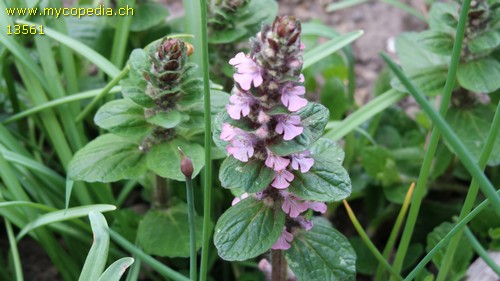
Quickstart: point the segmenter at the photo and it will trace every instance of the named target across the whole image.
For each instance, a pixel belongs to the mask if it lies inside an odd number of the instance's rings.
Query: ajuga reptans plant
[[[194,176],[199,173],[204,164],[202,141],[203,123],[203,113],[202,80],[194,75],[196,66],[188,61],[188,55],[192,50],[181,39],[166,38],[152,44],[144,50],[138,48],[132,52],[129,61],[130,74],[128,78],[121,81],[122,91],[124,98],[111,101],[102,106],[96,114],[94,120],[97,125],[111,133],[99,137],[90,143],[76,154],[70,166],[70,176],[76,180],[112,182],[122,179],[140,178],[149,170],[163,177],[184,182],[184,176],[180,170],[180,157],[176,148],[181,147],[194,163]],[[212,96],[222,96],[221,101],[225,101],[223,92],[213,91]]]
[[[233,206],[221,216],[216,226],[214,240],[220,256],[227,260],[244,260],[256,257],[271,249],[275,251],[286,251],[286,258],[298,280],[353,280],[355,273],[355,254],[345,237],[331,227],[325,219],[312,217],[314,212],[325,213],[327,208],[325,202],[339,201],[347,197],[351,191],[350,179],[342,166],[343,152],[334,142],[320,138],[329,116],[328,110],[322,105],[307,101],[301,71],[303,62],[302,53],[304,48],[300,40],[301,27],[299,21],[292,17],[277,17],[271,26],[265,24],[259,33],[250,40],[251,49],[248,54],[240,52],[228,62],[235,67],[234,79],[235,83],[227,110],[218,116],[215,123],[214,140],[219,147],[227,151],[228,156],[221,165],[219,177],[223,187],[232,189],[237,196],[233,202]],[[332,271],[334,267],[341,270]]]

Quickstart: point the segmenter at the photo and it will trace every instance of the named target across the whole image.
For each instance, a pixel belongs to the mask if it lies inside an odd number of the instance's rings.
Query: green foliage
[[[299,280],[355,280],[356,272],[355,268],[356,262],[356,254],[346,238],[322,219],[315,219],[313,229],[309,231],[300,231],[293,241],[292,246],[286,253],[287,261]]]
[[[226,260],[233,261],[239,261],[253,258],[269,250],[281,234],[283,230],[285,222],[285,215],[281,209],[273,206],[268,206],[265,202],[251,198],[247,198],[228,209],[219,219],[215,227],[214,242],[220,257]]]
[[[455,258],[448,276],[449,280],[459,280],[462,278],[466,271],[473,255],[473,251],[470,245],[465,236],[462,236],[460,242],[460,247],[458,247]],[[427,237],[427,244],[426,248],[427,252],[431,249],[450,231],[453,226],[452,223],[444,222],[433,230]],[[436,254],[432,260],[434,264],[439,269],[443,260],[444,253],[443,249]]]
[[[219,173],[219,178],[223,187],[228,188],[241,188],[248,192],[253,193],[258,192],[269,186],[274,177],[274,171],[266,166],[263,161],[255,159],[247,162],[242,162],[230,156],[225,159],[221,165]]]
[[[326,202],[340,201],[350,195],[351,191],[351,181],[347,172],[342,166],[342,162],[344,154],[334,142],[325,139],[321,139],[311,147],[312,156],[315,161],[313,167],[306,173],[302,173],[298,171],[293,172],[296,178],[290,185],[290,191],[304,199],[315,201]]]
[[[151,210],[146,213],[139,225],[137,236],[137,240],[142,249],[146,252],[153,255],[164,257],[189,257],[189,226],[186,222],[188,221],[187,205],[183,204],[177,204],[165,210]],[[198,250],[201,246],[202,228],[202,219],[196,216],[196,247]]]

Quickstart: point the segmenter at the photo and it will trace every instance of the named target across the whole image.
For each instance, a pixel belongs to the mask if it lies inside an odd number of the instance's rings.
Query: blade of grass
[[[427,254],[408,275],[403,281],[410,281],[414,279],[424,268],[440,250],[447,245],[452,238],[460,231],[473,219],[482,211],[487,207],[491,200],[487,199],[482,202],[461,220],[458,221],[455,225],[445,237],[438,242]],[[500,189],[495,193],[500,196]]]
[[[104,88],[101,89],[91,90],[83,92],[62,98],[56,99],[30,108],[12,116],[3,121],[4,124],[8,124],[41,111],[49,109],[69,103],[75,102],[95,97],[102,93],[104,90]],[[115,94],[121,91],[121,86],[116,86],[111,88],[108,92],[108,94]]]
[[[96,96],[93,99],[85,108],[76,118],[75,122],[81,122],[92,110],[99,102],[102,98],[108,94],[126,75],[128,75],[130,68],[127,66],[103,88],[101,92]]]
[[[361,4],[368,2],[368,0],[346,0],[334,3],[333,3],[327,6],[326,11],[327,12],[333,12],[347,8]]]
[[[305,69],[324,58],[343,48],[355,40],[362,36],[364,32],[360,30],[361,31],[356,31],[341,35],[331,40],[312,49],[304,54],[303,58],[304,62],[303,65],[303,69]]]
[[[90,250],[88,254],[78,280],[83,281],[98,280],[104,270],[108,256],[110,240],[108,229],[108,225],[104,216],[98,210],[87,212],[89,218],[93,234],[93,242]]]
[[[465,235],[476,252],[491,269],[499,276],[500,276],[500,266],[496,264],[496,262],[492,259],[488,253],[482,246],[477,239],[469,229],[468,227],[465,227],[464,230]]]
[[[117,23],[115,30],[112,49],[111,56],[111,62],[120,69],[122,67],[125,56],[125,51],[127,46],[127,42],[133,17],[131,16],[123,16],[118,18]],[[119,0],[117,6],[122,7],[126,4],[133,9],[135,8],[135,0]]]
[[[111,264],[99,278],[97,281],[119,281],[121,277],[124,273],[128,267],[129,267],[134,263],[134,259],[129,257],[125,257],[118,260]]]
[[[372,242],[357,219],[354,213],[346,200],[342,201],[350,219],[361,238],[367,247],[374,256],[379,262],[391,275],[393,277],[397,280],[403,280],[403,278],[394,270]]]
[[[116,67],[108,60],[104,57],[89,47],[82,43],[74,39],[55,30],[48,27],[44,27],[44,31],[45,35],[70,48],[75,52],[81,55],[96,65],[100,69],[104,72],[109,76],[113,78],[120,74],[120,70]],[[33,25],[35,23],[29,21],[21,20],[16,20],[16,23],[23,24]]]
[[[484,146],[481,151],[478,161],[478,164],[483,171],[492,151],[500,129],[500,100],[496,109],[493,121],[487,136]],[[444,280],[444,279],[452,265],[456,250],[459,244],[462,232],[459,232],[452,240],[448,246],[442,261],[438,275],[436,280]],[[473,178],[459,216],[459,219],[464,218],[473,208],[479,190],[478,181],[474,178]]]
[[[152,257],[143,252],[143,251],[132,244],[126,239],[112,229],[109,229],[109,233],[113,241],[132,254],[138,259],[143,261],[146,264],[162,275],[175,281],[190,281],[190,279],[181,274],[158,261]]]
[[[408,5],[397,0],[380,0],[380,1],[388,4],[395,7],[400,9],[404,11],[427,24],[427,18],[421,13],[415,9]]]
[[[99,212],[105,212],[112,211],[116,209],[116,207],[112,205],[100,204],[93,204],[95,205],[82,206],[66,209],[68,210],[60,210],[51,212],[43,215],[39,217],[35,220],[29,223],[19,232],[17,236],[17,240],[20,240],[25,235],[32,230],[42,226],[57,222],[59,222],[81,217],[86,216],[92,211]]]
[[[197,23],[195,35],[199,33],[198,41],[201,46],[200,51],[201,49],[200,67],[203,73],[204,103],[204,138],[205,160],[203,188],[204,203],[203,210],[203,223],[202,244],[202,248],[200,266],[200,281],[204,281],[207,280],[208,274],[208,263],[209,253],[212,231],[211,225],[212,199],[212,168],[211,149],[212,145],[211,128],[211,115],[209,65],[208,45],[207,34],[207,21],[206,0],[201,0],[195,5],[198,12],[199,10],[199,20]]]
[[[7,231],[8,239],[10,247],[10,251],[14,265],[14,269],[16,278],[16,281],[22,281],[24,280],[22,268],[22,264],[20,258],[14,233],[12,227],[11,223],[5,218],[4,217],[5,226]]]
[[[394,104],[407,95],[395,90],[390,90],[377,97],[356,111],[340,122],[331,130],[324,135],[324,137],[337,141],[351,132],[356,128],[373,117],[374,116],[390,106]]]
[[[408,216],[399,245],[395,257],[393,265],[397,272],[400,272],[409,246],[423,198],[425,194],[427,183],[432,165],[433,160],[440,138],[440,132],[434,124],[432,130],[430,140],[424,158],[415,189],[414,197],[413,197]],[[464,0],[462,6],[457,27],[454,44],[447,77],[439,110],[440,116],[446,116],[456,78],[456,74],[461,53],[466,23],[471,0]]]
[[[405,197],[403,204],[399,213],[396,219],[396,221],[393,227],[388,240],[384,249],[383,254],[384,259],[388,260],[396,242],[396,240],[400,232],[403,221],[406,216],[407,211],[409,207],[413,193],[415,185],[415,183],[412,183]],[[385,272],[383,266],[379,264],[376,271],[375,280],[387,280],[383,279]]]

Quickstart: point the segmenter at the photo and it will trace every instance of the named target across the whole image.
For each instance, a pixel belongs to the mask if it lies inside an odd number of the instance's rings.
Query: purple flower
[[[295,219],[306,231],[311,230],[313,226],[313,222],[306,219],[302,216],[300,216]]]
[[[299,167],[302,173],[308,172],[313,165],[314,163],[314,159],[307,156],[311,156],[309,151],[305,151],[300,153],[294,154],[291,155],[291,165],[294,170],[299,170]]]
[[[278,189],[283,189],[287,188],[290,184],[290,182],[294,179],[294,175],[292,173],[287,170],[283,170],[281,171],[277,171],[275,174],[274,181],[270,184],[274,187]]]
[[[272,247],[273,250],[287,250],[291,247],[290,243],[292,242],[293,238],[293,234],[292,234],[286,230],[286,228],[285,226],[281,235]]]
[[[244,116],[243,117],[247,116],[250,112],[251,107],[255,100],[250,94],[236,90],[236,93],[230,96],[230,103],[226,107],[228,114],[234,119],[239,120],[241,116],[240,115]]]
[[[243,90],[249,90],[253,81],[254,88],[262,84],[263,81],[261,68],[250,58],[245,56],[244,52],[240,52],[233,58],[228,62],[232,65],[236,67],[237,71],[233,76],[234,80],[239,83]]]
[[[282,115],[278,117],[278,122],[275,130],[279,134],[284,134],[283,140],[291,140],[302,133],[304,128],[300,126],[301,123],[300,116]]]
[[[309,208],[309,204],[305,202],[300,198],[291,193],[282,190],[281,195],[283,196],[284,200],[282,207],[282,209],[285,213],[289,214],[290,217],[294,218],[298,217],[301,213],[305,211]]]
[[[230,144],[226,148],[229,154],[235,158],[243,162],[247,162],[249,158],[253,156],[254,152],[254,145],[256,140],[254,136],[240,129],[237,135],[231,139]]]
[[[242,130],[235,127],[227,123],[223,123],[221,128],[221,132],[220,139],[227,141],[229,141],[233,139],[236,135],[240,134]]]
[[[272,168],[276,171],[284,170],[289,164],[290,162],[290,160],[279,156],[274,154],[270,151],[268,149],[267,154],[267,158],[265,162],[265,164],[267,167]]]
[[[311,202],[311,201],[307,203],[308,207],[308,208],[321,213],[325,213],[327,211],[327,207],[325,203],[321,202]]]
[[[307,105],[308,101],[305,98],[299,97],[305,94],[305,87],[303,86],[293,86],[293,83],[289,83],[281,89],[281,100],[284,106],[285,105],[290,111],[294,112],[302,108]]]

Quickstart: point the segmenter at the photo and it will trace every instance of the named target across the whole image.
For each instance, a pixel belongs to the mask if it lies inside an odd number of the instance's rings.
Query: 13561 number
[[[16,24],[14,25],[7,25],[7,35],[34,35],[38,34],[43,35],[45,34],[43,30],[43,25],[36,25],[20,24]]]

